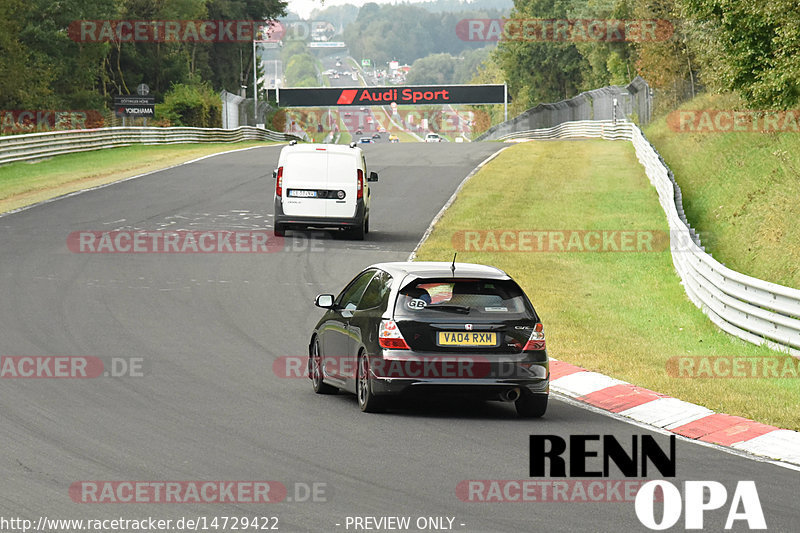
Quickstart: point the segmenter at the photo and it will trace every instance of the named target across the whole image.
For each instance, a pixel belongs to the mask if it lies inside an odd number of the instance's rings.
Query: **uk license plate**
[[[496,346],[496,333],[492,332],[438,332],[438,345],[443,346]]]

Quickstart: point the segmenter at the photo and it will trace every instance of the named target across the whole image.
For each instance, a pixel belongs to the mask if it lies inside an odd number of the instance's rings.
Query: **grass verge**
[[[768,132],[755,131],[699,133],[663,117],[645,129],[645,133],[673,171],[682,190],[685,212],[691,224],[700,232],[703,243],[713,256],[730,268],[748,275],[800,289],[800,226],[796,222],[800,217],[800,136],[797,120],[779,123],[780,127]],[[704,95],[684,104],[672,117],[684,110],[742,110],[747,108],[737,97],[729,95]],[[721,126],[726,129],[726,121],[720,121]]]
[[[752,346],[720,331],[687,299],[673,266],[669,251],[639,252],[502,252],[480,241],[478,250],[467,251],[454,236],[462,230],[668,230],[665,216],[629,142],[591,140],[530,142],[511,147],[488,164],[467,183],[418,253],[418,260],[451,260],[455,250],[459,261],[489,264],[505,270],[523,286],[544,321],[550,356],[724,413],[737,415],[786,428],[800,430],[796,409],[800,380],[796,378],[678,378],[667,371],[669,359],[678,356],[728,356],[747,357],[784,356],[763,347]]]
[[[0,167],[0,213],[9,211],[76,191],[109,183],[147,172],[171,166],[210,154],[247,147],[264,145],[269,143],[254,141],[238,143],[188,144],[119,147],[79,153],[60,155],[49,159],[32,162],[17,162]]]

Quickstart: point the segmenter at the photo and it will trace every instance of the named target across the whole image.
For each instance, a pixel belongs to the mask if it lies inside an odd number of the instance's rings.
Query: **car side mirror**
[[[277,174],[278,170],[276,169],[274,169],[272,173],[272,178],[275,179],[277,178]]]
[[[379,178],[377,172],[372,171],[370,173],[367,181],[370,182],[377,182]]]
[[[315,305],[321,308],[329,309],[333,309],[334,305],[334,296],[331,294],[321,294],[316,297],[315,301]]]

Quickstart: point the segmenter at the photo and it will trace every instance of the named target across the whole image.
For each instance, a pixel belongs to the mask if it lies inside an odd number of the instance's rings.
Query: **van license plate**
[[[312,198],[317,197],[317,191],[313,190],[289,190],[287,194],[291,197]]]
[[[492,332],[438,332],[438,345],[443,346],[496,346],[496,333]]]

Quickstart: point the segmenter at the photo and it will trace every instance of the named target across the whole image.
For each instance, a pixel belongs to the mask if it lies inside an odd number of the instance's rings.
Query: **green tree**
[[[4,73],[0,77],[0,109],[9,110],[36,107],[42,107],[44,103],[54,98],[49,86],[55,74],[46,67],[35,62],[33,51],[19,39],[22,29],[26,23],[26,10],[27,2],[23,0],[4,0],[0,5],[0,72]]]
[[[85,19],[105,19],[114,18],[118,11],[118,0],[76,0],[68,3],[55,0],[27,0],[23,5],[20,23],[16,36],[27,51],[29,73],[22,77],[46,80],[48,91],[38,91],[38,96],[30,101],[32,106],[47,108],[94,109],[103,108],[105,102],[103,65],[110,46],[105,43],[83,43],[72,40],[67,30],[73,21]],[[4,0],[3,4],[13,6],[17,0]]]
[[[406,79],[408,84],[443,84],[452,83],[455,69],[458,58],[454,57],[449,54],[441,53],[443,54],[435,54],[416,60],[412,65]]]
[[[197,66],[203,78],[211,82],[212,86],[220,90],[224,89],[237,94],[241,85],[250,85],[246,82],[253,70],[252,55],[252,45],[248,43],[215,43],[203,45],[204,63]],[[268,20],[275,19],[286,14],[287,1],[282,0],[205,0],[206,8],[209,18],[213,20]]]
[[[573,96],[577,93],[582,85],[582,71],[586,69],[586,61],[573,42],[550,42],[514,40],[501,40],[493,57],[499,64],[508,82],[509,88],[518,106],[532,107],[539,103],[556,101]],[[569,0],[517,0],[511,18],[567,19],[568,14]]]
[[[460,59],[457,63],[454,70],[453,83],[457,83],[461,84],[468,83],[476,76],[484,61],[488,59],[491,52],[495,47],[493,45],[474,50],[467,50],[461,53],[459,57]]]
[[[300,55],[296,55],[289,60],[285,68],[284,73],[288,87],[311,87],[318,86],[316,63],[312,55],[305,53]]]
[[[433,54],[417,60],[413,63],[406,79],[408,84],[459,84],[468,83],[477,73],[482,64],[489,57],[490,47],[474,50],[468,50],[457,56],[445,53]]]
[[[581,79],[580,90],[589,90],[613,84],[625,84],[635,76],[636,49],[634,43],[623,41],[619,42],[599,40],[586,42],[577,41],[573,43],[585,60],[581,68]],[[567,12],[568,19],[601,20],[624,20],[637,18],[633,15],[634,0],[571,0]],[[659,0],[650,0],[643,2],[636,2],[635,5],[643,6]]]
[[[482,105],[474,107],[476,122],[473,128],[473,133],[478,134],[486,130],[494,124],[501,123],[504,119],[504,105]],[[500,84],[505,83],[505,76],[497,63],[491,59],[491,57],[482,63],[474,77],[470,81],[470,83],[481,84]],[[511,117],[526,110],[524,106],[512,100],[509,109]]]
[[[126,94],[133,92],[138,84],[145,83],[149,85],[153,96],[158,100],[162,99],[165,93],[173,84],[186,82],[192,72],[192,51],[198,44],[187,42],[113,42],[109,63],[109,77],[115,93]],[[124,0],[121,9],[120,18],[126,20],[195,20],[204,18],[206,14],[204,3],[193,0],[180,0],[173,2],[165,2],[161,0]]]
[[[187,84],[173,84],[165,95],[163,104],[156,105],[156,120],[166,126],[209,127],[221,127],[221,103],[218,93],[212,88],[208,82],[201,82],[193,77]]]
[[[732,0],[678,0],[683,15],[694,22],[694,36],[700,47],[703,65],[703,78],[716,89],[737,91],[751,106],[771,108],[788,108],[797,104],[800,99],[800,10],[795,0],[766,0],[762,2],[739,2]]]
[[[459,20],[473,18],[499,18],[505,12],[500,10],[484,11],[471,11],[435,13],[415,5],[403,4],[394,5],[367,3],[360,9],[356,20],[345,28],[343,38],[353,56],[357,58],[371,58],[378,66],[395,59],[403,63],[412,63],[418,59],[434,54],[443,53],[458,55],[465,51],[483,47],[487,43],[462,40],[456,30]]]

